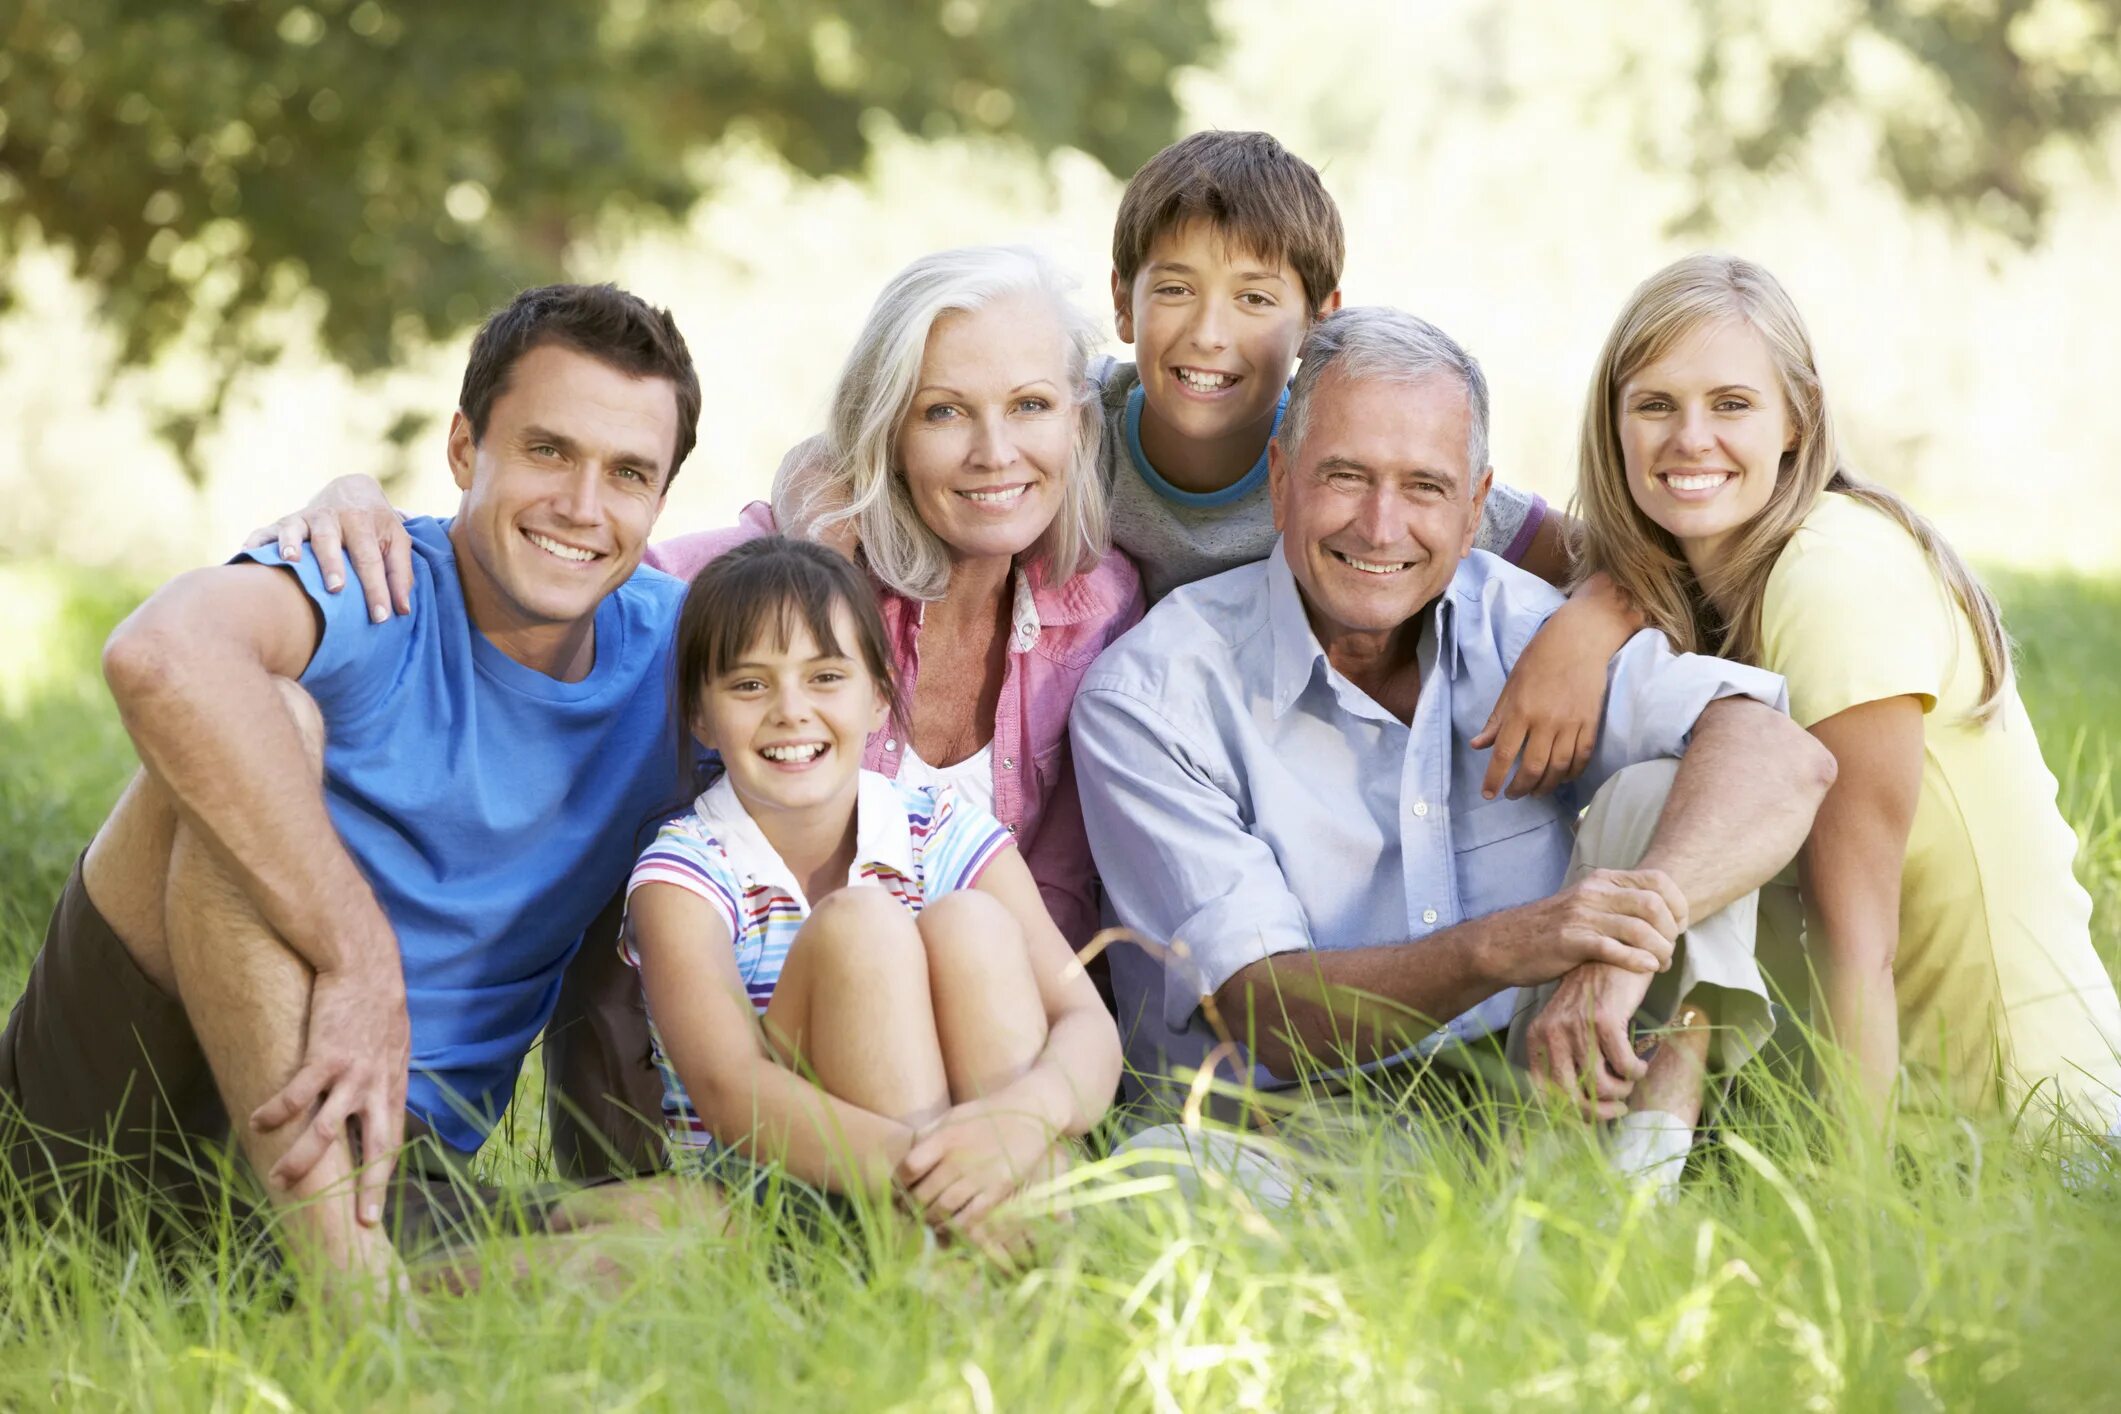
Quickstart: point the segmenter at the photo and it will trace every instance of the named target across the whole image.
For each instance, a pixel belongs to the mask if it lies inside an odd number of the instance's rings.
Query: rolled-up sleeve
[[[1232,791],[1228,763],[1184,738],[1150,703],[1123,690],[1092,683],[1079,692],[1071,713],[1071,735],[1084,820],[1102,883],[1118,921],[1164,948],[1162,1014],[1168,1028],[1182,1030],[1206,997],[1250,963],[1277,954],[1309,949],[1311,942],[1302,907],[1288,887],[1273,849],[1247,831]]]
[[[1701,713],[1713,702],[1726,697],[1744,696],[1779,711],[1788,711],[1785,681],[1774,673],[1708,655],[1675,653],[1661,631],[1644,628],[1624,645],[1611,662],[1604,720],[1592,758],[1576,787],[1579,797],[1587,801],[1606,780],[1625,767],[1652,760],[1682,756]]]

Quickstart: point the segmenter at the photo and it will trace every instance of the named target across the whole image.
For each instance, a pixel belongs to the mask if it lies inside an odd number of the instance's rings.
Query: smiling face
[[[833,645],[819,646],[798,613],[784,619],[785,643],[772,631],[761,633],[727,670],[703,684],[692,730],[701,744],[719,752],[734,790],[754,819],[772,835],[776,817],[853,802],[867,737],[888,718],[888,701],[881,685],[852,650],[862,640],[854,616],[843,603],[832,609]]]
[[[1382,379],[1350,380],[1329,369],[1311,392],[1303,436],[1291,458],[1277,441],[1270,453],[1270,487],[1285,555],[1303,596],[1314,631],[1331,658],[1343,644],[1390,636],[1441,594],[1473,542],[1490,478],[1484,467],[1476,478],[1467,465],[1471,417],[1465,385],[1447,373],[1409,383]]]
[[[1630,495],[1645,515],[1676,538],[1697,572],[1711,564],[1732,535],[1763,510],[1773,494],[1786,452],[1795,448],[1796,434],[1770,349],[1750,323],[1734,318],[1704,324],[1622,382],[1617,395],[1616,424]]]
[[[1144,392],[1143,439],[1161,471],[1172,472],[1154,444],[1159,437],[1202,447],[1233,444],[1237,475],[1248,468],[1271,433],[1274,415],[1313,317],[1300,276],[1286,260],[1270,262],[1233,247],[1211,223],[1193,220],[1156,239],[1130,285],[1122,288],[1115,273],[1113,291],[1120,338],[1135,345],[1138,372]],[[1336,291],[1318,314],[1338,307]]]
[[[461,411],[453,420],[448,446],[453,475],[463,495],[451,532],[471,620],[490,640],[524,665],[561,676],[579,676],[598,604],[635,570],[663,499],[679,418],[676,389],[668,379],[633,377],[564,345],[544,343],[517,359],[477,441]]]
[[[1068,375],[1070,342],[1058,312],[1040,295],[1024,294],[937,319],[928,336],[915,395],[898,433],[898,458],[915,511],[956,561],[1014,557],[1035,545],[1058,513],[1072,454],[1077,419]]]

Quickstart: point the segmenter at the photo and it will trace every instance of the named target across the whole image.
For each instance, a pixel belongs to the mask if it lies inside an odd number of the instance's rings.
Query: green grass
[[[205,1247],[160,1264],[118,1244],[0,1213],[0,1406],[416,1407],[1185,1408],[2081,1408],[2111,1405],[2121,1372],[2112,1314],[2121,1275],[2121,1185],[2065,1190],[2052,1161],[1985,1123],[1951,1129],[1915,1159],[1887,1165],[1842,1150],[1801,1089],[1775,1083],[1669,1207],[1646,1206],[1617,1187],[1582,1140],[1559,1131],[1487,1148],[1435,1131],[1421,1162],[1381,1144],[1350,1155],[1337,1185],[1287,1214],[1264,1214],[1225,1190],[1188,1203],[1153,1174],[1109,1162],[1078,1174],[1076,1221],[1029,1271],[1004,1275],[959,1252],[923,1253],[882,1233],[796,1237],[747,1221],[728,1239],[684,1231],[621,1251],[634,1275],[604,1290],[557,1263],[468,1299],[429,1297],[346,1330],[288,1299],[280,1278]],[[0,601],[59,606],[14,627],[13,666],[0,670],[0,987],[16,992],[70,860],[124,780],[131,757],[94,673],[95,648],[127,597],[57,571],[0,569]],[[2086,848],[2079,864],[2099,903],[2098,941],[2110,964],[2120,957],[2121,821],[2112,783],[2121,716],[2121,584],[2008,576],[1997,581],[2023,648],[2023,688]],[[503,1177],[535,1171],[534,1124],[488,1159]]]

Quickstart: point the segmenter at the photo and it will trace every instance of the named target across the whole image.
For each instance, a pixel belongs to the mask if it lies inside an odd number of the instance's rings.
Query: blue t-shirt
[[[408,519],[415,579],[411,613],[372,625],[359,588],[325,592],[312,554],[289,566],[323,617],[322,639],[301,680],[326,721],[325,784],[329,816],[397,931],[412,1035],[407,1108],[451,1146],[474,1151],[509,1100],[523,1057],[554,1007],[563,970],[585,929],[626,880],[633,860],[659,823],[692,793],[676,766],[668,678],[682,582],[643,567],[598,605],[594,666],[582,682],[561,682],[511,660],[470,624],[446,520]],[[260,564],[281,565],[275,546],[245,552]]]

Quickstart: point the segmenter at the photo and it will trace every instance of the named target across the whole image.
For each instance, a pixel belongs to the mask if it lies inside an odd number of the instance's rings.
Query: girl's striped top
[[[791,946],[811,908],[800,885],[723,777],[696,799],[692,811],[665,824],[634,866],[627,893],[651,883],[673,884],[706,900],[727,925],[742,978],[755,1011],[764,1014]],[[989,862],[1013,841],[992,814],[964,802],[950,788],[932,789],[901,784],[865,769],[858,779],[856,848],[847,883],[882,886],[912,913],[950,892],[975,886]],[[664,1117],[672,1140],[691,1147],[713,1148],[713,1139],[694,1112],[657,1033],[654,1055],[664,1083]],[[629,964],[640,965],[625,929],[619,947]]]

